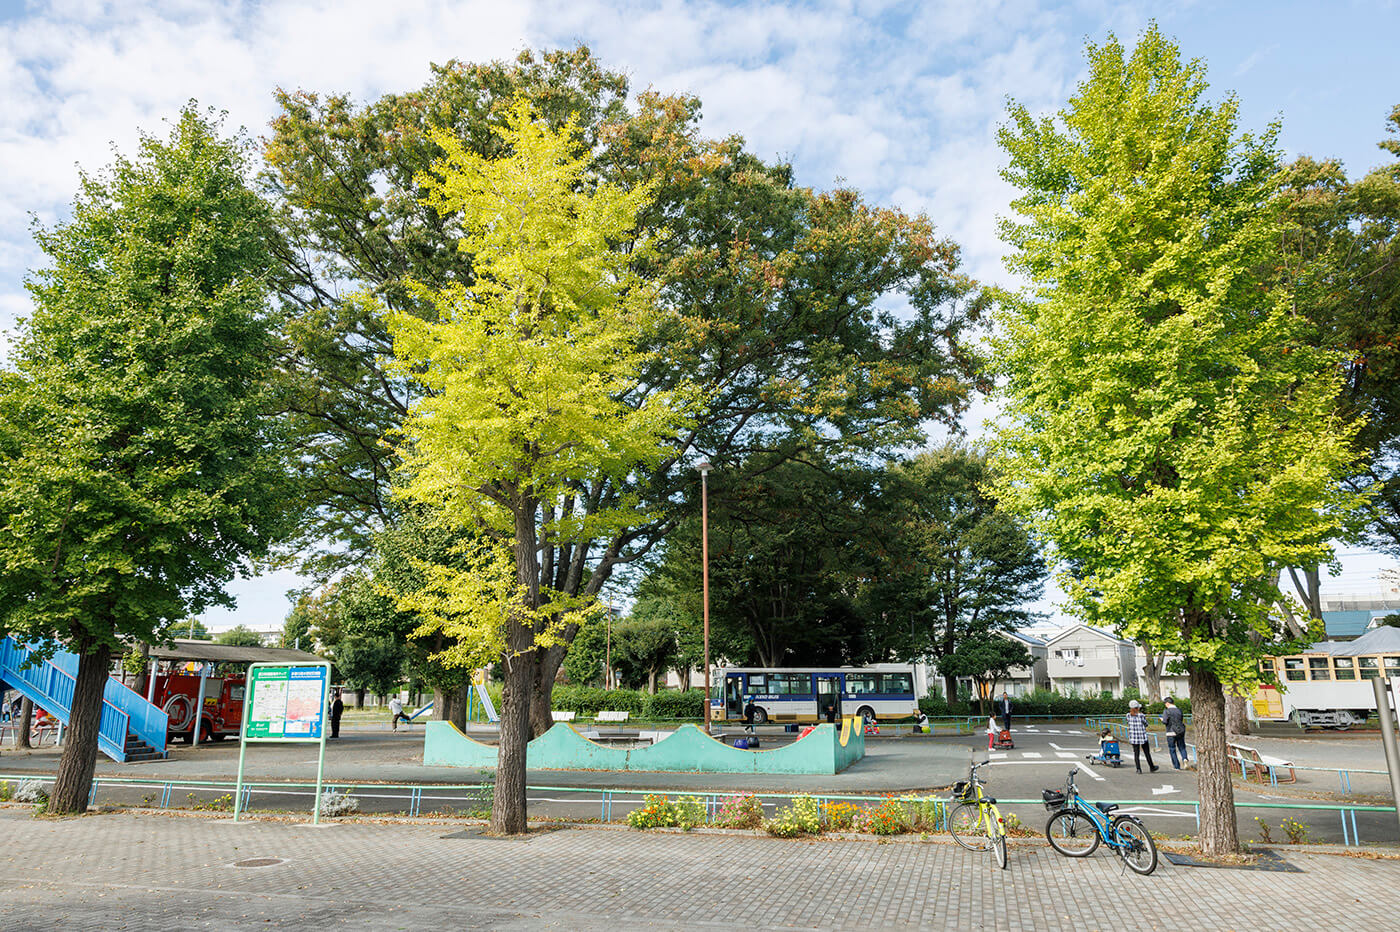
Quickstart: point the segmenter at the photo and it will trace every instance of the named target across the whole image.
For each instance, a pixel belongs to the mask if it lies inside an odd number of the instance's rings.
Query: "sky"
[[[64,219],[80,170],[99,171],[119,152],[133,154],[140,130],[160,135],[189,98],[228,112],[228,122],[261,137],[274,113],[274,88],[348,93],[361,102],[423,85],[431,62],[507,59],[524,50],[588,44],[607,66],[628,73],[634,90],[695,93],[704,103],[704,129],[711,137],[738,133],[763,158],[791,160],[799,183],[819,188],[852,185],[873,202],[928,214],[943,233],[962,245],[966,269],[982,281],[1015,284],[1005,271],[995,225],[1013,195],[998,173],[1004,161],[994,139],[1009,97],[1039,113],[1059,109],[1085,74],[1083,46],[1114,33],[1129,46],[1151,20],[1189,56],[1207,63],[1213,99],[1238,94],[1242,129],[1259,130],[1278,119],[1286,154],[1339,158],[1353,176],[1382,163],[1384,119],[1400,98],[1400,59],[1394,52],[1400,19],[1398,2],[995,2],[687,2],[451,0],[249,0],[245,2],[52,0],[41,2],[0,1],[0,336],[0,349],[29,307],[24,276],[43,261],[32,242],[31,219],[47,225]],[[212,610],[204,619],[215,630],[241,623],[262,631],[280,626],[296,576],[284,572],[234,583],[237,611]],[[1352,548],[1342,552],[1344,570],[1329,589],[1377,590],[1376,572],[1395,563]],[[970,417],[973,432],[988,409],[980,405]]]

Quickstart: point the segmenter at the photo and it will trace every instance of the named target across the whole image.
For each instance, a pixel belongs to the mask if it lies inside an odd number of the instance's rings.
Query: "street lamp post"
[[[708,545],[708,508],[707,475],[712,467],[708,461],[702,461],[697,464],[702,480],[702,583],[704,678],[704,726],[707,734],[711,732],[711,681],[709,635],[710,627]]]

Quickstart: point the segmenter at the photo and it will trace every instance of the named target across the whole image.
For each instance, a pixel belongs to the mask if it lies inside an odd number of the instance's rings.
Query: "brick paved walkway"
[[[938,842],[794,841],[721,834],[675,835],[587,827],[543,833],[526,840],[442,838],[459,826],[414,824],[339,824],[324,826],[111,813],[67,820],[35,820],[24,809],[0,809],[0,929],[206,929],[210,928],[537,929],[727,928],[1089,930],[1214,928],[1245,929],[1299,928],[1325,921],[1341,927],[1392,928],[1400,862],[1283,852],[1304,872],[1290,874],[1175,867],[1165,862],[1151,878],[1127,874],[1105,853],[1073,862],[1038,844],[1012,847],[1010,872],[993,871],[990,858]],[[236,868],[232,862],[255,858],[285,858],[275,866]]]

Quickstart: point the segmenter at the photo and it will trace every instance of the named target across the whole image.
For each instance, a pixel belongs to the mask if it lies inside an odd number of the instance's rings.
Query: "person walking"
[[[1184,736],[1185,731],[1184,718],[1182,713],[1175,703],[1173,697],[1166,697],[1165,706],[1161,721],[1165,728],[1167,744],[1173,767],[1178,770],[1189,764]]]
[[[1127,722],[1129,742],[1132,746],[1135,766],[1138,773],[1142,772],[1140,755],[1144,755],[1151,772],[1157,772],[1160,768],[1153,763],[1148,743],[1147,728],[1147,720],[1142,711],[1141,703],[1135,699],[1130,701]]]
[[[1011,729],[1012,705],[1008,692],[1004,691],[997,705],[999,711],[1002,719],[1004,729],[1009,732]]]
[[[392,715],[391,726],[392,730],[396,731],[399,720],[402,719],[406,725],[411,725],[411,719],[404,713],[403,704],[398,696],[393,696],[389,703],[389,709]]]
[[[331,732],[330,737],[334,739],[338,737],[340,723],[344,708],[341,691],[337,688],[333,694],[332,701],[330,707],[330,722]]]

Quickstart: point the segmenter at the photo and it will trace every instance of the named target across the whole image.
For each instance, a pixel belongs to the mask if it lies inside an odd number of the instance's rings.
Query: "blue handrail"
[[[48,661],[34,659],[35,650],[9,637],[0,640],[0,680],[9,684],[66,725],[71,720],[71,707],[79,660],[76,654],[59,648]],[[120,763],[125,761],[125,746],[128,733],[134,734],[164,756],[169,721],[167,714],[115,679],[108,677],[104,685],[103,707],[100,718],[98,744],[103,753]]]

